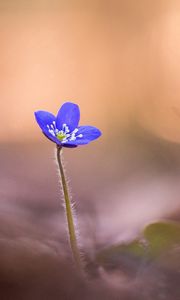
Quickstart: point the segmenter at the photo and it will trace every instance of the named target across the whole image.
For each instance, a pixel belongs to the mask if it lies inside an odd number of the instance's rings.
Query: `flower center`
[[[55,121],[52,121],[54,122],[50,125],[47,125],[48,131],[55,137],[63,143],[67,143],[69,141],[75,141],[77,137],[82,138],[83,136],[82,134],[76,135],[77,131],[78,133],[78,128],[76,128],[70,133],[69,127],[65,124],[63,124],[62,129],[63,130],[58,130],[56,127]]]
[[[66,132],[63,132],[62,130],[60,131],[57,133],[56,132],[56,137],[61,141],[62,141],[67,137],[65,133]]]

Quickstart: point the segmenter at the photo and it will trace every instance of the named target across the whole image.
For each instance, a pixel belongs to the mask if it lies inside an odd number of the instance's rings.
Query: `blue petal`
[[[77,147],[77,145],[71,144],[64,144],[66,143],[60,145],[67,148],[73,148]]]
[[[57,115],[56,121],[56,125],[57,129],[61,130],[63,125],[64,124],[65,124],[69,127],[70,131],[73,131],[78,125],[80,117],[80,111],[78,105],[75,104],[70,102],[67,102],[63,104],[59,111]]]
[[[59,140],[51,134],[48,132],[47,133],[43,132],[43,133],[46,137],[47,138],[52,141],[58,145],[62,146],[61,141]]]
[[[67,141],[69,142],[65,145],[82,145],[87,144],[101,136],[101,131],[95,127],[91,126],[79,126],[78,129],[78,133],[77,131],[76,136],[76,140],[72,141]],[[77,137],[77,136],[81,134],[84,136],[80,137]]]
[[[56,119],[54,115],[46,111],[37,111],[33,114],[35,114],[35,117],[38,124],[45,135],[45,136],[54,142],[58,144],[60,144],[60,141],[49,132],[47,126],[48,125],[50,126]]]

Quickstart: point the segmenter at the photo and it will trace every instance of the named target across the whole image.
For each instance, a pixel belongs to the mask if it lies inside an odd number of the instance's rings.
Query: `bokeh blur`
[[[93,259],[96,251],[111,244],[129,240],[139,233],[146,224],[159,219],[179,220],[180,212],[180,78],[180,2],[176,0],[143,1],[121,0],[70,0],[33,0],[29,1],[17,0],[0,0],[0,108],[0,242],[1,248],[0,299],[14,299],[76,299],[72,296],[77,293],[77,299],[111,299],[112,293],[102,282],[97,284],[100,288],[85,287],[67,262],[69,256],[65,222],[54,156],[54,145],[42,135],[34,119],[34,111],[41,109],[50,111],[55,114],[64,101],[76,102],[81,108],[81,124],[97,126],[103,133],[102,138],[86,146],[64,150],[64,159],[73,197],[78,215],[82,248]],[[131,287],[123,299],[136,299]],[[63,275],[64,269],[73,276],[69,281]],[[158,297],[155,291],[157,299],[177,300],[163,294],[165,298]],[[138,300],[152,298],[145,296],[138,295]],[[121,299],[115,292],[114,299]],[[67,287],[71,284],[73,293]],[[108,288],[112,285],[108,279]],[[56,258],[61,256],[61,262]],[[64,283],[59,286],[59,280]]]

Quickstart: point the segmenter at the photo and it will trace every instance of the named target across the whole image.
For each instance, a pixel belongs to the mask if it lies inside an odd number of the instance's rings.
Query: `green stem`
[[[65,208],[68,226],[69,239],[73,257],[76,265],[78,269],[82,270],[82,263],[80,253],[78,247],[77,239],[75,229],[74,221],[71,203],[69,195],[68,188],[66,181],[66,177],[65,176],[61,159],[62,147],[58,146],[57,147],[57,160],[59,168],[64,197],[65,203]]]

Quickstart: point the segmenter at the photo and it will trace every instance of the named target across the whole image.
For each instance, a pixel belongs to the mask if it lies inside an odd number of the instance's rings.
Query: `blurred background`
[[[64,102],[69,101],[77,103],[81,108],[81,125],[93,125],[101,129],[103,133],[102,138],[86,146],[64,150],[65,165],[78,215],[82,248],[92,260],[96,251],[111,244],[129,240],[139,233],[145,225],[159,219],[179,220],[180,212],[179,194],[180,190],[180,58],[180,2],[176,0],[143,1],[121,0],[62,1],[54,0],[40,0],[22,1],[0,0],[0,121],[0,240],[2,252],[0,262],[2,266],[0,286],[4,299],[12,299],[12,290],[17,299],[45,299],[45,294],[48,299],[71,299],[72,295],[67,293],[67,288],[57,290],[60,278],[66,286],[66,280],[57,267],[57,261],[72,273],[72,283],[74,279],[71,267],[67,262],[69,255],[65,222],[54,156],[55,145],[47,140],[41,133],[34,119],[34,110],[47,110],[55,114]],[[95,290],[98,294],[88,296],[87,287],[79,294],[79,284],[82,288],[81,280],[77,279],[77,284],[74,288],[78,299],[111,299],[112,292],[104,291],[105,287]],[[48,276],[52,273],[58,275],[52,283]],[[57,291],[53,296],[48,294],[51,289]],[[128,291],[127,299],[136,299],[130,296]]]

